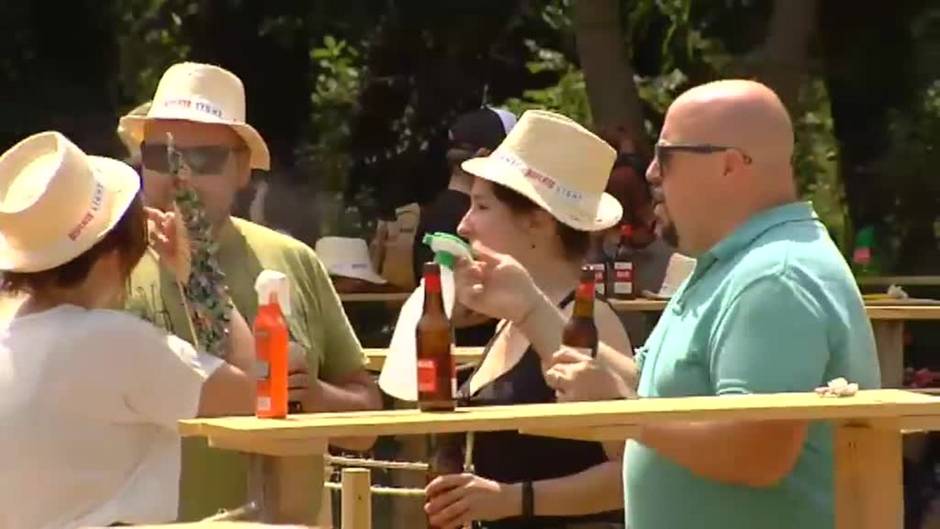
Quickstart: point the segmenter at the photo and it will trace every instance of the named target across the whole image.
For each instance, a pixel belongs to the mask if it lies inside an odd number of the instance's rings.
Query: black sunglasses
[[[741,149],[736,147],[708,144],[664,144],[658,143],[654,146],[655,156],[660,165],[666,164],[670,153],[677,152],[685,152],[697,154],[710,154],[732,150],[740,152],[744,160],[745,164],[750,164],[754,161],[750,156]]]
[[[244,150],[244,148],[237,148],[228,146],[212,145],[205,146],[175,147],[184,162],[194,174],[204,175],[221,173],[229,157],[232,153]],[[141,147],[141,163],[147,169],[167,174],[171,172],[167,152],[167,145],[163,143],[150,143],[142,142]]]

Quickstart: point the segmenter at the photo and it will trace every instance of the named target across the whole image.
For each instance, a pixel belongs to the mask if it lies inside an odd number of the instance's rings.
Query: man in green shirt
[[[288,321],[292,349],[302,350],[307,362],[291,379],[291,400],[300,401],[305,412],[375,409],[382,405],[376,385],[366,370],[362,349],[346,317],[324,266],[308,246],[278,232],[229,215],[237,191],[249,183],[251,169],[268,169],[269,157],[263,138],[244,121],[244,90],[236,75],[215,66],[191,63],[173,65],[162,77],[148,115],[122,118],[122,127],[141,143],[145,200],[148,206],[170,210],[172,193],[166,160],[167,133],[171,133],[192,177],[193,184],[204,203],[218,249],[217,256],[234,304],[249,322],[254,320],[258,305],[253,283],[264,268],[283,272],[290,278],[292,311]],[[180,519],[193,520],[212,515],[222,508],[235,508],[245,502],[247,466],[244,455],[207,448],[204,440],[185,439],[180,494]],[[149,255],[143,258],[131,277],[128,309],[181,337],[193,341],[177,282]],[[322,483],[323,458],[297,458],[296,471],[309,471],[314,483]],[[323,490],[315,486],[310,492],[309,504],[297,522],[314,523]],[[372,440],[338,440],[348,449],[366,449]]]
[[[698,262],[694,271],[671,299],[653,333],[633,360],[601,343],[596,361],[567,349],[559,352],[545,379],[563,401],[624,397],[636,386],[639,398],[727,395],[809,391],[841,376],[866,389],[879,387],[880,377],[872,331],[860,294],[847,265],[809,204],[799,203],[792,171],[793,129],[786,110],[772,90],[751,81],[724,81],[696,87],[679,97],[669,109],[647,178],[652,186],[659,232]],[[645,427],[625,448],[623,479],[629,529],[720,528],[830,528],[834,526],[832,432],[826,424],[776,421],[666,424]],[[520,315],[527,328],[542,328],[543,333],[530,335],[533,344],[558,348],[561,316],[506,258],[489,256],[490,265],[462,265],[457,272],[458,295],[470,308],[488,314],[497,306],[505,316]]]

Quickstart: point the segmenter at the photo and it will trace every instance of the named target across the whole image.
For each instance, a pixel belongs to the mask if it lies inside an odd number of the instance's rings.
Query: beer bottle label
[[[457,391],[456,368],[456,362],[455,358],[451,355],[451,374],[450,378],[451,384],[451,396],[453,397],[457,396]]]
[[[614,294],[628,295],[633,293],[633,262],[614,262]]]
[[[595,292],[600,296],[606,296],[605,263],[592,263],[588,266],[594,271]]]
[[[417,362],[418,386],[418,391],[421,393],[432,393],[436,391],[437,387],[437,374],[436,363],[430,359],[418,359]]]

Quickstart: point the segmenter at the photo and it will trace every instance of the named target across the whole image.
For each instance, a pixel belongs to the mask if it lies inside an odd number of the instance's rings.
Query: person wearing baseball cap
[[[292,363],[291,401],[300,402],[305,412],[375,409],[382,405],[378,388],[365,369],[365,357],[323,264],[309,246],[286,235],[248,221],[233,217],[231,213],[236,193],[250,182],[251,169],[267,170],[270,166],[269,150],[261,134],[247,122],[245,88],[236,74],[215,65],[186,62],[173,65],[163,74],[147,113],[121,117],[121,127],[141,146],[143,189],[147,205],[166,211],[173,206],[173,181],[167,161],[168,133],[192,176],[192,184],[202,201],[217,244],[217,257],[235,306],[252,322],[257,314],[257,297],[253,284],[263,269],[277,270],[288,275],[292,289],[292,314],[288,319],[292,358],[307,358]],[[205,518],[222,508],[237,508],[246,502],[247,459],[240,454],[208,448],[204,440],[184,440],[180,511],[183,521]],[[130,310],[188,339],[190,334],[178,285],[147,255],[132,274]],[[316,523],[322,491],[322,457],[297,458],[292,468],[309,483],[309,511],[304,513],[304,522]],[[348,449],[365,449],[372,439],[341,441]]]
[[[122,305],[128,275],[148,249],[148,220],[151,226],[152,249],[170,269],[177,263],[175,217],[145,210],[139,196],[139,177],[132,168],[118,160],[87,155],[59,132],[44,132],[25,138],[0,157],[0,295],[18,295],[23,299],[14,313],[0,323],[0,491],[0,526],[30,528],[77,527],[169,522],[176,519],[181,446],[176,422],[198,416],[250,414],[253,409],[254,383],[249,374],[254,362],[253,338],[241,314],[233,310],[228,344],[221,358],[196,351],[190,344],[126,313],[112,310]]]
[[[420,282],[423,263],[433,260],[433,251],[421,242],[427,233],[443,232],[456,235],[459,223],[470,207],[470,190],[474,177],[461,168],[461,164],[479,154],[485,154],[497,148],[516,123],[516,116],[507,110],[488,107],[483,107],[459,116],[449,131],[449,146],[446,156],[451,171],[448,186],[429,203],[422,206],[413,246],[413,271],[416,284]],[[455,328],[455,344],[463,346],[483,346],[493,333],[495,322],[457,307],[452,318]]]

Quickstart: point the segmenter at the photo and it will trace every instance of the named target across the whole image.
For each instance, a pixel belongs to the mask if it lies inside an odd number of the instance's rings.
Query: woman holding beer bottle
[[[589,233],[613,227],[622,217],[622,206],[604,190],[616,152],[600,139],[567,117],[543,111],[528,111],[492,155],[465,161],[462,168],[477,177],[471,191],[472,206],[459,227],[459,233],[471,242],[478,259],[486,260],[491,251],[511,256],[524,266],[540,290],[569,315],[573,309],[575,297],[593,296],[592,285],[580,289],[581,266],[589,245]],[[623,527],[623,491],[609,484],[620,482],[620,442],[608,447],[599,443],[534,437],[511,432],[475,433],[473,460],[475,474],[440,475],[427,486],[428,499],[425,508],[432,526],[449,529],[479,520],[485,528],[509,529]],[[539,322],[527,321],[529,314],[508,313],[519,304],[507,299],[505,303],[490,303],[488,315],[502,320],[479,366],[460,389],[461,399],[468,405],[499,405],[552,402],[558,397],[546,383],[543,370],[550,364],[558,345],[532,342],[527,331]],[[622,352],[631,350],[628,338],[614,312],[605,303],[595,303],[592,311],[598,340]],[[487,272],[465,262],[458,269],[458,297],[473,302],[469,284],[460,279]],[[592,353],[595,345],[572,338],[571,344]],[[580,317],[588,300],[578,299]]]

